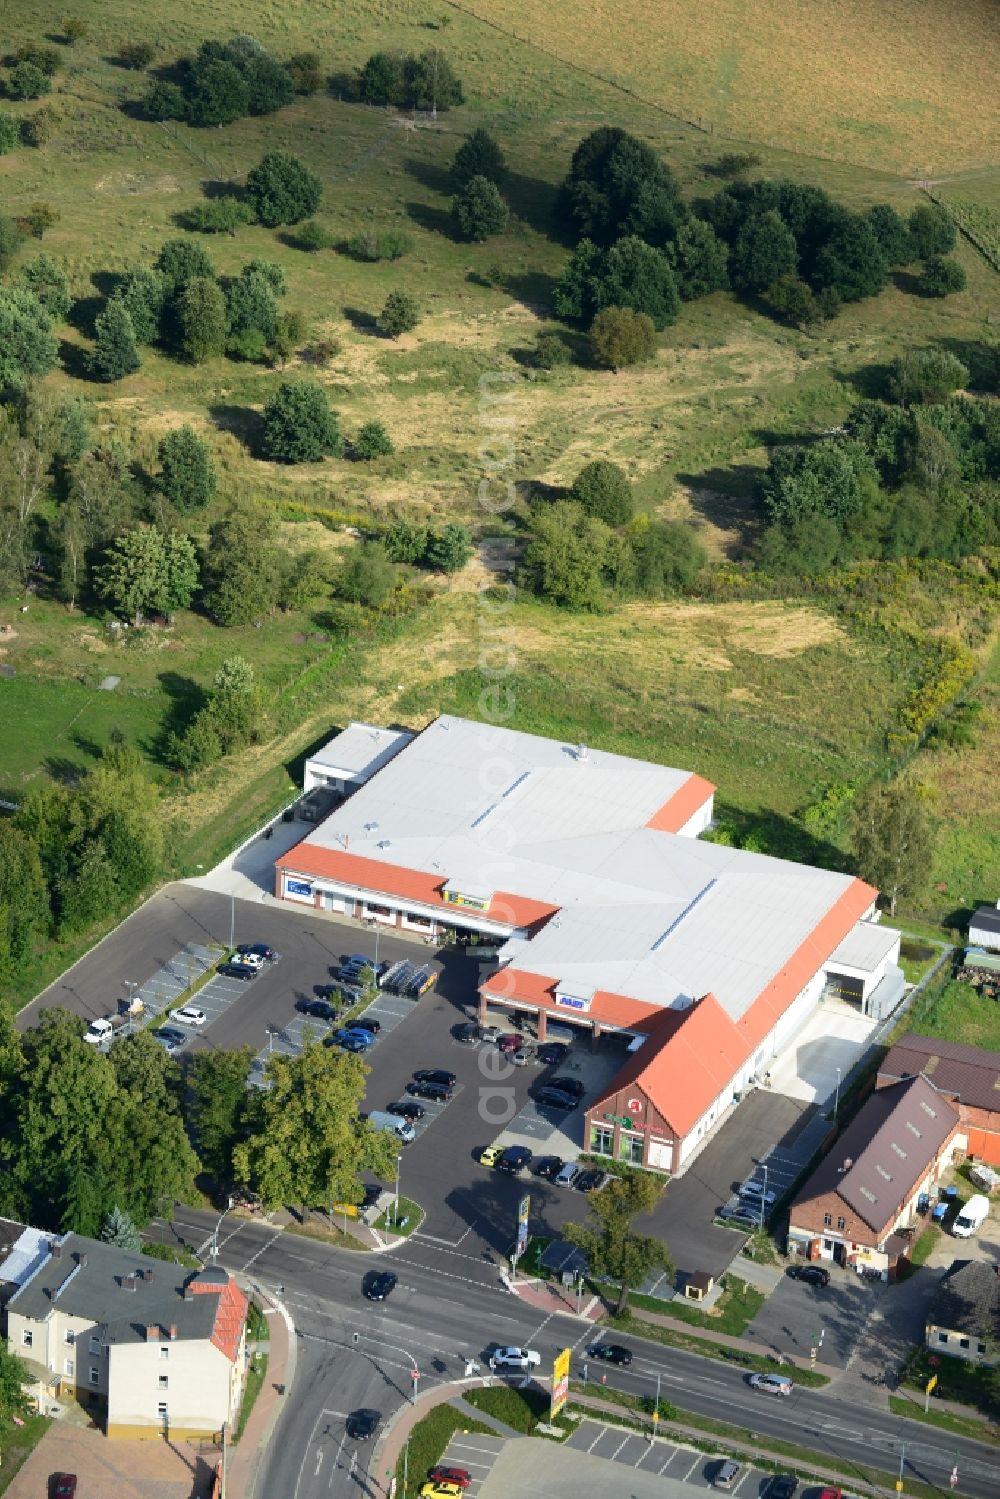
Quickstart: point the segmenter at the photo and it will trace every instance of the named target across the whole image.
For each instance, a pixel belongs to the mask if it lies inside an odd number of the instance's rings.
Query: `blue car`
[[[374,1044],[374,1036],[369,1032],[359,1028],[350,1027],[336,1031],[331,1037],[327,1038],[327,1044],[338,1045],[344,1049],[352,1051],[365,1051]]]

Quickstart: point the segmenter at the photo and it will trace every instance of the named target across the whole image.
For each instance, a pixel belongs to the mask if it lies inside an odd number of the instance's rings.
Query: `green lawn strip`
[[[689,1303],[680,1300],[664,1301],[637,1293],[630,1293],[629,1304],[675,1318],[688,1324],[726,1335],[740,1336],[755,1317],[766,1299],[763,1293],[735,1276],[728,1275],[723,1278],[724,1290],[712,1312],[699,1311]]]
[[[398,1223],[396,1219],[396,1204],[392,1204],[374,1225],[377,1231],[407,1238],[422,1222],[424,1215],[422,1208],[413,1200],[400,1196],[398,1204]]]
[[[180,1245],[173,1245],[160,1241],[154,1241],[143,1244],[142,1253],[152,1258],[168,1263],[177,1264],[189,1269],[202,1269],[204,1265],[203,1261]]]
[[[269,1326],[264,1311],[251,1299],[248,1309],[247,1326],[247,1340],[258,1342],[269,1341]]]
[[[938,1376],[940,1393],[948,1400],[973,1407],[985,1417],[992,1418],[998,1414],[998,1391],[1000,1379],[995,1369],[975,1364],[960,1358],[952,1358],[931,1353],[923,1344],[913,1350],[906,1362],[902,1376],[902,1384],[922,1399],[927,1383],[932,1376]]]
[[[793,1472],[807,1484],[824,1483],[824,1474],[844,1474],[852,1489],[864,1484],[892,1489],[896,1476],[871,1469],[860,1469],[834,1454],[826,1454],[705,1416],[687,1412],[670,1412],[669,1403],[661,1400],[660,1436],[668,1436],[709,1455],[720,1455],[720,1447],[751,1463],[755,1469],[771,1472]],[[572,1380],[569,1411],[572,1415],[607,1421],[649,1434],[652,1399],[602,1387],[599,1401],[615,1404],[633,1413],[633,1419],[589,1405],[573,1405],[572,1395],[587,1395],[588,1387]],[[907,1477],[905,1493],[920,1499],[940,1499],[940,1491],[931,1485],[922,1484]],[[788,1459],[786,1463],[760,1453],[761,1445],[766,1446],[767,1452]],[[718,1441],[705,1440],[693,1433],[704,1433],[706,1437],[718,1437]]]
[[[787,1362],[782,1363],[769,1356],[732,1348],[646,1320],[626,1314],[621,1316],[609,1316],[606,1324],[617,1331],[680,1348],[695,1354],[738,1365],[749,1370],[764,1372],[779,1372],[789,1377],[796,1383],[816,1388],[829,1384],[829,1377],[812,1369],[804,1369]]]
[[[958,1416],[952,1413],[935,1409],[924,1410],[922,1403],[906,1395],[889,1395],[889,1407],[893,1414],[920,1421],[965,1437],[996,1444],[997,1438],[997,1427],[988,1421],[975,1418]]]
[[[52,1423],[50,1418],[38,1414],[26,1418],[22,1426],[13,1428],[9,1436],[4,1440],[0,1470],[0,1495],[6,1491],[23,1465]]]
[[[488,1388],[479,1388],[465,1393],[466,1402],[524,1435],[531,1435],[539,1424],[548,1422],[550,1406],[550,1396],[547,1390],[531,1386],[525,1389],[516,1389],[509,1386],[496,1386]],[[571,1428],[564,1417],[559,1417],[556,1424],[565,1436]]]
[[[290,1222],[286,1225],[284,1232],[332,1244],[339,1248],[368,1253],[370,1248],[350,1234],[335,1227],[323,1227],[313,1222],[303,1223]]]
[[[251,1412],[266,1379],[268,1363],[268,1354],[259,1351],[251,1361],[247,1374],[246,1382],[238,1418],[233,1435],[233,1443],[238,1443],[242,1436]]]
[[[407,1442],[407,1455],[401,1454],[396,1467],[396,1499],[416,1499],[430,1469],[441,1459],[454,1433],[496,1435],[493,1428],[472,1418],[449,1404],[442,1404],[435,1407],[413,1427]],[[407,1480],[404,1487],[404,1470]]]
[[[908,1256],[911,1264],[915,1269],[924,1265],[929,1258],[940,1236],[940,1231],[935,1225],[928,1225],[919,1236],[913,1245]]]

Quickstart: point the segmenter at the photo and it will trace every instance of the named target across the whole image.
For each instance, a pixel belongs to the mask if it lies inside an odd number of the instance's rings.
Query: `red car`
[[[496,1043],[499,1050],[505,1054],[516,1052],[522,1049],[525,1043],[524,1037],[516,1033],[506,1033],[499,1036]]]
[[[56,1475],[53,1493],[55,1499],[75,1499],[77,1487],[77,1475],[62,1473]]]
[[[824,1487],[819,1492],[816,1499],[842,1499],[842,1490],[835,1487]]]
[[[471,1482],[471,1476],[469,1472],[461,1468],[444,1465],[437,1465],[431,1469],[428,1475],[429,1481],[439,1483],[452,1483],[463,1489],[467,1488]]]

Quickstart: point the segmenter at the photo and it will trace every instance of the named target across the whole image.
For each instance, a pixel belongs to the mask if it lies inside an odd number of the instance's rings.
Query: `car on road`
[[[583,1171],[575,1183],[577,1190],[586,1193],[601,1190],[610,1180],[610,1174],[600,1169],[589,1169]]]
[[[432,1481],[426,1481],[419,1490],[420,1499],[461,1499],[463,1492],[462,1486],[453,1483]]]
[[[519,1174],[532,1161],[532,1152],[528,1147],[514,1145],[506,1148],[496,1163],[496,1169],[501,1172],[513,1175]]]
[[[418,1121],[424,1118],[426,1114],[426,1109],[413,1099],[393,1103],[387,1106],[385,1112],[410,1121]]]
[[[532,1174],[550,1181],[554,1181],[565,1164],[562,1157],[551,1155],[538,1158],[532,1166]]]
[[[432,1102],[444,1104],[450,1101],[453,1096],[452,1089],[436,1083],[412,1081],[406,1085],[406,1091],[412,1096],[422,1098]]]
[[[353,1021],[350,1028],[367,1033],[374,1037],[381,1033],[381,1022],[374,1018],[366,1016],[362,1016]]]
[[[589,1346],[586,1350],[587,1357],[614,1364],[621,1367],[629,1367],[633,1357],[631,1350],[622,1345],[599,1343]]]
[[[518,1033],[504,1033],[497,1036],[496,1044],[499,1051],[505,1055],[521,1051],[525,1044],[525,1037]]]
[[[443,1464],[437,1464],[428,1472],[428,1479],[434,1482],[454,1484],[463,1489],[469,1486],[472,1480],[471,1475],[468,1471],[460,1467]]]
[[[377,966],[372,958],[364,955],[354,954],[344,959],[334,976],[348,982],[357,983],[360,975],[364,972],[369,970],[377,976],[378,971]]]
[[[264,967],[266,961],[262,954],[248,948],[243,951],[238,950],[231,959],[232,963],[238,966],[259,971]]]
[[[766,1499],[794,1499],[798,1486],[798,1480],[794,1475],[786,1474],[778,1474],[771,1478],[766,1491]]]
[[[503,1152],[503,1148],[499,1146],[486,1146],[480,1150],[478,1159],[480,1164],[487,1168],[495,1166]]]
[[[453,1034],[456,1040],[464,1044],[474,1044],[483,1039],[480,1026],[475,1022],[466,1022],[453,1028]]]
[[[371,1439],[377,1430],[381,1419],[381,1412],[368,1408],[363,1408],[353,1412],[348,1416],[345,1424],[348,1437],[360,1441],[367,1441]]]
[[[385,1301],[397,1284],[397,1277],[394,1273],[386,1271],[370,1271],[363,1276],[362,1287],[362,1292],[365,1298],[371,1301]]]
[[[280,954],[267,944],[259,943],[252,944],[242,944],[237,947],[236,952],[237,957],[251,956],[258,957],[265,962],[272,963],[280,959]]]
[[[200,1027],[206,1023],[207,1016],[204,1010],[193,1004],[187,1004],[172,1012],[170,1017],[171,1021],[185,1026]]]
[[[539,1366],[541,1362],[541,1356],[537,1351],[516,1346],[501,1346],[493,1349],[488,1357],[490,1365],[498,1369],[513,1369],[524,1371]]]
[[[60,1473],[55,1476],[53,1491],[53,1499],[75,1499],[77,1488],[77,1475],[68,1473]]]
[[[566,1162],[561,1168],[554,1179],[555,1186],[564,1187],[569,1187],[573,1185],[581,1173],[582,1168],[574,1162]]]
[[[577,1108],[579,1100],[560,1089],[549,1086],[540,1088],[535,1096],[536,1102],[548,1107],[570,1111]]]
[[[539,1061],[546,1065],[557,1065],[563,1061],[568,1053],[569,1045],[559,1042],[546,1042],[539,1047],[537,1053]]]
[[[746,1227],[756,1229],[759,1225],[759,1210],[754,1208],[749,1204],[742,1204],[734,1207],[726,1205],[717,1210],[716,1217],[724,1222],[733,1224],[739,1227]]]
[[[789,1377],[770,1373],[756,1373],[749,1376],[748,1382],[751,1388],[770,1395],[788,1396],[792,1393],[793,1383]]]
[[[234,962],[224,962],[217,966],[217,973],[223,976],[236,978],[246,982],[258,976],[258,969],[252,966]]]
[[[412,1074],[415,1081],[436,1084],[445,1088],[454,1088],[457,1081],[456,1074],[444,1069],[419,1069]]]
[[[490,1023],[480,1026],[481,1038],[486,1041],[496,1043],[502,1034],[500,1026]]]
[[[546,1086],[558,1089],[566,1093],[575,1099],[580,1099],[585,1091],[584,1085],[581,1080],[562,1076],[557,1076],[547,1081]]]
[[[787,1274],[790,1278],[803,1281],[821,1288],[826,1288],[830,1281],[830,1273],[824,1267],[816,1265],[808,1265],[804,1266],[792,1265],[787,1269]]]
[[[339,1011],[328,999],[303,997],[296,1002],[296,1008],[299,1012],[315,1018],[330,1021],[336,1021]]]
[[[188,1039],[188,1034],[179,1027],[171,1026],[163,1026],[153,1032],[154,1039],[162,1046],[170,1057],[182,1048]]]
[[[743,1468],[741,1464],[731,1459],[722,1459],[716,1465],[713,1476],[713,1487],[717,1489],[728,1490],[734,1489],[743,1476]]]

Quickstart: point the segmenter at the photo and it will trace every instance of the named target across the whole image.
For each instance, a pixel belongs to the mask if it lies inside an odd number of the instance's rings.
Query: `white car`
[[[261,953],[249,951],[244,952],[237,952],[231,960],[232,963],[240,967],[248,968],[258,971],[264,967],[266,961]]]
[[[93,1045],[100,1045],[111,1040],[114,1034],[114,1027],[108,1018],[93,1020],[83,1038],[86,1043]]]
[[[188,1004],[171,1013],[170,1020],[186,1026],[199,1027],[205,1024],[207,1017],[205,1012],[197,1006],[192,1004]]]
[[[792,1380],[784,1376],[768,1373],[758,1373],[750,1376],[749,1383],[752,1388],[767,1394],[789,1396],[792,1391]]]
[[[541,1356],[538,1351],[511,1346],[494,1349],[489,1360],[493,1366],[499,1369],[513,1369],[525,1371],[541,1364]]]

